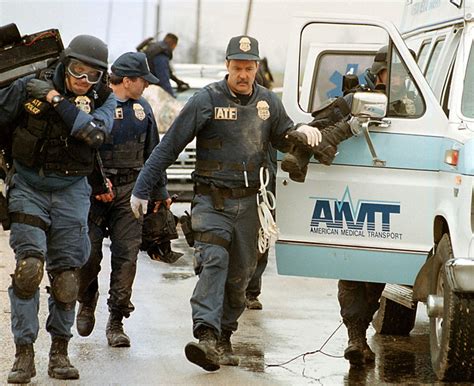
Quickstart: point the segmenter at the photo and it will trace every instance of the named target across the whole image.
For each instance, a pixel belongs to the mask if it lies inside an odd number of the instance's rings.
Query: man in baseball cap
[[[116,59],[111,68],[113,74],[120,77],[138,77],[143,79],[150,84],[159,84],[159,79],[152,74],[148,65],[147,59],[145,54],[141,52],[128,52],[123,54],[118,58]]]
[[[260,60],[259,53],[258,41],[254,38],[249,36],[242,35],[231,38],[228,44],[226,52],[226,60],[253,60],[258,61]]]
[[[135,308],[131,302],[132,288],[136,270],[137,257],[142,237],[142,222],[135,219],[129,204],[131,192],[140,169],[159,141],[156,123],[151,106],[141,95],[149,83],[158,84],[158,79],[150,73],[145,54],[137,52],[126,52],[113,63],[110,84],[117,100],[112,131],[99,150],[106,176],[113,189],[109,193],[97,195],[92,199],[89,216],[89,236],[91,243],[91,253],[87,262],[80,270],[80,285],[78,299],[80,304],[76,324],[79,335],[88,336],[93,331],[95,323],[95,310],[99,296],[98,277],[102,257],[102,245],[107,230],[111,240],[111,255],[112,265],[108,303],[109,317],[106,329],[106,337],[110,347],[128,347],[132,344],[129,337],[124,331],[122,322],[123,318],[128,318]],[[152,192],[153,205],[157,201],[169,207],[171,201],[165,188]]]

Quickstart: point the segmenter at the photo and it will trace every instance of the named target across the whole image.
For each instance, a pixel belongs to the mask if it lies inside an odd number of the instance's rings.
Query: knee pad
[[[58,305],[65,310],[72,310],[78,297],[79,287],[79,274],[78,269],[70,269],[59,272],[50,272],[49,274],[51,283],[50,294]]]
[[[12,285],[15,295],[22,299],[29,299],[33,297],[41,282],[44,272],[44,267],[43,269],[44,262],[42,258],[38,257],[26,257],[17,261],[15,272],[12,276]]]

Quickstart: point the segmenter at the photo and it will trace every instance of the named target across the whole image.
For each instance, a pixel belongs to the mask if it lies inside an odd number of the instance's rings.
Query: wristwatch
[[[62,95],[56,95],[54,96],[53,96],[51,101],[52,101],[53,106],[55,106],[61,102],[64,98]]]

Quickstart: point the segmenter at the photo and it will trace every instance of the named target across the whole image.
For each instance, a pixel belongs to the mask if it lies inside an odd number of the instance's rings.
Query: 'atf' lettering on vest
[[[49,106],[47,106],[41,101],[37,99],[29,99],[24,105],[25,108],[27,112],[33,115],[37,115],[47,110]]]
[[[233,107],[215,107],[214,119],[219,120],[237,120],[237,108]]]

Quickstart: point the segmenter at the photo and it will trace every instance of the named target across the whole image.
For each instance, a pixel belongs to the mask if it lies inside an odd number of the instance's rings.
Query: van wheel
[[[442,317],[430,317],[430,346],[432,366],[435,373],[440,380],[471,382],[474,381],[474,293],[455,293],[450,287],[446,277],[445,262],[453,258],[452,245],[448,234],[444,234],[438,245],[433,262],[430,293],[443,297],[444,301]]]
[[[380,298],[380,306],[372,322],[373,326],[377,333],[384,335],[391,335],[408,336],[415,324],[417,306],[415,305],[414,309],[410,309],[383,296]]]

